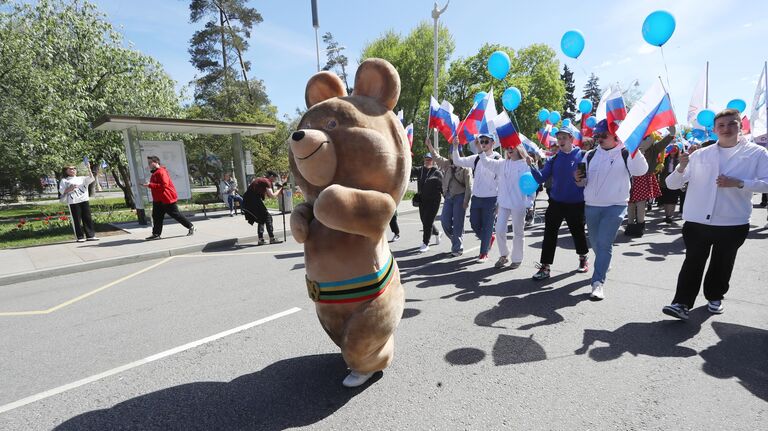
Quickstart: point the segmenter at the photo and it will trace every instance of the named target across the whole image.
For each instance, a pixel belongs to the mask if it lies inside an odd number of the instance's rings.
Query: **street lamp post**
[[[319,39],[318,30],[319,26],[319,22],[317,6],[317,0],[312,0],[311,3],[312,14],[312,18],[313,26],[315,30],[316,42],[317,73],[320,71],[320,60]]]
[[[438,77],[439,73],[438,54],[438,23],[440,15],[446,11],[450,0],[448,0],[442,9],[439,8],[437,2],[434,3],[434,7],[431,14],[434,21],[434,66],[433,95],[436,100],[438,99]],[[435,149],[439,151],[438,131],[434,130],[433,140]]]

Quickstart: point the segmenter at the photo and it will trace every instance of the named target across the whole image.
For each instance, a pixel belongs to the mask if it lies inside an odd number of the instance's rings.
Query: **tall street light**
[[[433,95],[436,100],[438,99],[438,77],[439,73],[438,54],[438,21],[441,14],[444,13],[448,6],[450,0],[448,0],[442,9],[439,8],[437,2],[434,3],[434,7],[431,14],[434,21],[434,66]],[[433,140],[435,149],[439,151],[438,131],[434,130]]]
[[[319,23],[317,5],[317,0],[311,0],[312,16],[312,20],[313,26],[315,30],[316,42],[317,69],[317,72],[320,72],[320,61],[319,38],[318,33]]]

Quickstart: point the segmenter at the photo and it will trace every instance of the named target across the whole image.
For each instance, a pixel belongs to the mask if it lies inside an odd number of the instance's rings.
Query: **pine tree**
[[[602,92],[599,86],[598,82],[599,78],[592,73],[587,83],[584,88],[584,94],[583,98],[591,100],[593,104],[593,108],[592,113],[595,112],[602,96]]]
[[[560,77],[564,84],[565,90],[565,95],[564,97],[565,101],[562,110],[562,118],[574,119],[576,114],[576,100],[574,95],[575,87],[575,82],[573,78],[573,72],[569,69],[567,65],[564,65],[563,71]]]
[[[263,19],[257,10],[246,6],[247,0],[190,0],[190,22],[195,23],[207,18],[204,29],[195,32],[190,42],[189,52],[191,56],[191,62],[203,75],[195,78],[195,100],[200,103],[210,105],[222,112],[231,113],[232,106],[237,102],[235,98],[245,92],[250,102],[254,103],[254,95],[248,77],[250,62],[243,60],[243,54],[248,48],[247,38],[250,38],[253,25],[260,23]],[[242,74],[242,82],[238,79]],[[222,95],[224,100],[220,100]],[[238,66],[233,65],[237,62]]]
[[[340,52],[346,49],[338,43],[334,38],[331,32],[326,32],[322,37],[323,41],[326,45],[327,64],[322,69],[326,71],[336,68],[337,66],[341,69],[341,73],[337,73],[344,83],[349,95],[352,91],[349,86],[347,78],[346,68],[348,64],[348,58]]]

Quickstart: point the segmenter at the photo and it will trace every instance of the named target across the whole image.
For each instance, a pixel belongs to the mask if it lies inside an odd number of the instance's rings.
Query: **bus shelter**
[[[217,135],[230,135],[232,139],[232,150],[234,166],[234,175],[238,182],[238,187],[242,194],[247,186],[246,175],[254,175],[252,164],[245,162],[251,158],[244,153],[241,137],[252,136],[276,131],[276,125],[217,121],[110,115],[105,115],[96,120],[91,127],[95,130],[104,131],[118,131],[122,132],[125,149],[130,175],[130,186],[134,194],[138,221],[141,225],[147,225],[151,219],[146,214],[150,196],[149,191],[139,189],[140,180],[145,180],[144,158],[151,151],[161,151],[179,164],[174,168],[178,175],[183,174],[183,183],[175,185],[181,186],[180,197],[186,192],[185,187],[191,191],[183,142],[169,141],[149,141],[140,139],[142,132]]]

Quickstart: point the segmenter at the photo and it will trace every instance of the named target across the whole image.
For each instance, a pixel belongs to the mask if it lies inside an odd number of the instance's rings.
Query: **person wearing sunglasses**
[[[530,165],[534,163],[521,144],[515,147],[505,148],[506,159],[502,160],[489,159],[485,153],[480,153],[480,164],[492,171],[497,176],[498,190],[498,212],[496,224],[496,234],[500,257],[494,266],[502,270],[508,263],[510,269],[516,269],[521,265],[524,253],[524,228],[527,209],[532,206],[533,196],[524,194],[520,188],[520,179],[523,174],[530,172]],[[511,216],[513,231],[513,239],[511,256],[506,240],[508,223]]]
[[[459,156],[458,145],[453,145],[452,160],[456,166],[469,168],[473,170],[472,195],[470,209],[470,223],[473,231],[479,238],[481,243],[478,262],[486,262],[488,258],[488,253],[495,239],[493,232],[498,191],[496,176],[492,171],[485,166],[479,164],[479,154],[483,153],[488,157],[495,159],[501,159],[501,155],[493,150],[495,141],[491,133],[480,133],[475,140],[476,149],[478,154],[466,157]]]
[[[662,308],[663,313],[679,319],[688,319],[688,315],[703,284],[704,295],[708,302],[709,313],[720,314],[724,312],[723,299],[728,290],[738,250],[749,234],[753,193],[768,193],[768,149],[748,141],[741,134],[741,123],[739,110],[726,109],[715,115],[714,130],[718,137],[716,144],[697,150],[693,153],[683,152],[677,167],[665,180],[669,189],[679,189],[687,183],[686,201],[683,210],[684,223],[682,233],[686,254],[677,281],[676,292],[671,304]]]
[[[583,151],[577,147],[573,146],[573,131],[567,127],[563,127],[556,134],[558,151],[550,158],[546,162],[541,170],[532,167],[531,173],[539,184],[545,183],[548,179],[552,178],[552,185],[549,191],[548,206],[545,213],[545,228],[540,261],[538,265],[538,271],[532,278],[538,281],[550,278],[550,265],[553,263],[558,239],[558,233],[564,219],[571,234],[579,260],[577,271],[581,273],[588,273],[588,246],[584,227],[585,223],[584,214],[584,199],[583,188],[577,185],[574,174],[582,161]]]
[[[612,256],[613,243],[626,214],[630,195],[631,178],[645,175],[648,170],[648,163],[642,154],[636,153],[633,158],[620,142],[615,133],[611,131],[606,120],[602,120],[595,126],[594,135],[597,144],[596,148],[585,154],[586,169],[575,176],[579,185],[584,187],[585,215],[591,245],[595,255],[593,273],[591,281],[592,291],[589,297],[593,300],[601,300],[605,297],[603,288]]]

